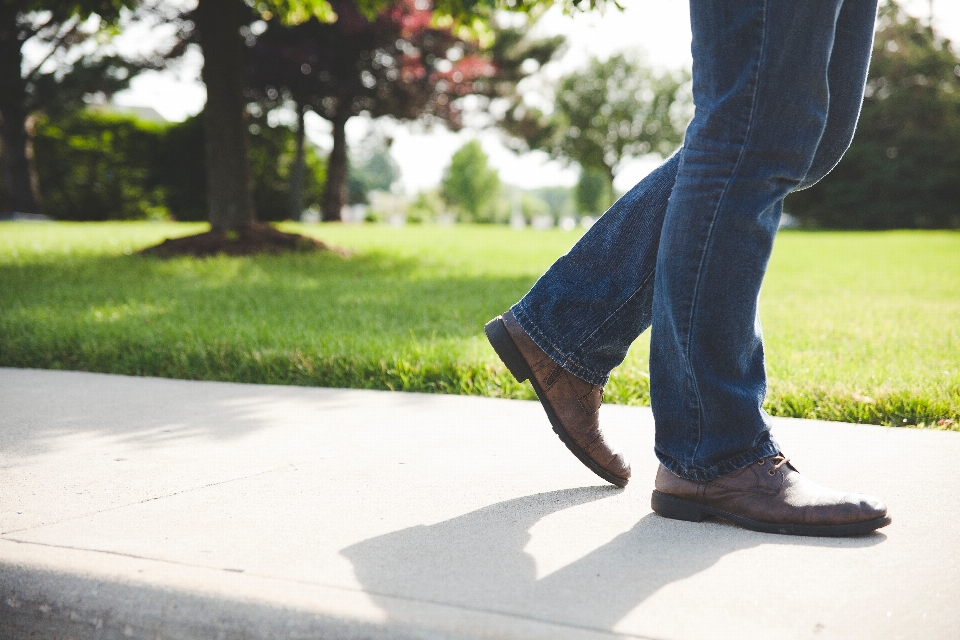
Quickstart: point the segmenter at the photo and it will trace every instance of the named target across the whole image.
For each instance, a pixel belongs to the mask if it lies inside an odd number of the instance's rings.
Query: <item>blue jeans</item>
[[[559,259],[512,310],[519,324],[548,355],[571,373],[594,384],[605,385],[612,369],[621,363],[634,340],[652,323],[650,359],[651,402],[656,424],[656,454],[665,467],[683,478],[710,481],[779,452],[762,405],[766,391],[765,361],[758,311],[758,297],[787,193],[815,183],[834,167],[851,142],[861,105],[872,45],[877,0],[691,0],[694,114],[681,149],[612,206],[568,253]]]

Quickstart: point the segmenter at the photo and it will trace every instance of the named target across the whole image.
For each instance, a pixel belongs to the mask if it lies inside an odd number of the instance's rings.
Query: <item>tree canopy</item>
[[[488,166],[488,157],[478,141],[474,140],[467,143],[454,154],[441,182],[441,193],[444,199],[460,213],[463,220],[475,222],[493,222],[496,216],[495,209],[500,187],[500,181],[497,170]]]
[[[288,26],[274,18],[248,48],[248,97],[270,106],[292,101],[299,115],[310,109],[331,122],[334,128],[334,148],[329,159],[324,204],[324,220],[337,220],[346,198],[347,168],[344,128],[350,118],[365,112],[372,117],[391,116],[399,120],[424,119],[443,122],[455,130],[461,126],[461,110],[457,99],[476,91],[476,79],[494,77],[496,69],[486,57],[479,55],[476,43],[457,37],[451,28],[434,27],[430,5],[422,0],[399,0],[369,20],[351,0],[334,0],[337,22],[325,23],[313,17],[298,25]]]
[[[574,190],[575,200],[578,214],[596,216],[605,212],[612,202],[612,186],[606,173],[598,169],[586,167],[581,169],[577,185]]]
[[[559,159],[579,163],[581,167],[602,171],[610,182],[626,160],[649,153],[670,154],[681,142],[689,114],[686,90],[689,75],[680,71],[656,73],[630,54],[616,54],[606,60],[592,59],[586,69],[566,75],[556,84],[553,112],[548,115],[519,101],[505,116],[501,125],[513,138],[517,149],[540,149]]]

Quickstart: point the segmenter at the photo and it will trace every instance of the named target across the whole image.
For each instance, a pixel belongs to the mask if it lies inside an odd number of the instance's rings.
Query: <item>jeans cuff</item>
[[[609,380],[609,374],[599,374],[583,366],[574,360],[572,356],[565,353],[555,346],[530,318],[525,311],[521,301],[514,305],[510,310],[521,327],[541,350],[546,353],[548,357],[568,372],[580,379],[594,385],[605,386]]]
[[[655,453],[662,464],[670,471],[680,477],[699,482],[711,481],[743,469],[762,459],[771,457],[780,453],[779,447],[767,430],[767,437],[766,441],[747,451],[736,454],[724,460],[711,468],[704,470],[692,467],[684,466],[662,451],[659,447],[655,447]]]

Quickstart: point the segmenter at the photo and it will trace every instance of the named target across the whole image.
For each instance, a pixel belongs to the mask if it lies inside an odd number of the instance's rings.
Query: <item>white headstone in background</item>
[[[383,219],[392,226],[402,226],[406,224],[406,210],[408,203],[406,197],[402,194],[398,194],[377,190],[369,192],[370,207],[373,211],[383,216]]]
[[[537,215],[532,218],[531,225],[533,229],[540,231],[546,230],[552,228],[554,225],[554,221],[552,217],[548,215]]]
[[[559,227],[565,231],[572,231],[576,226],[576,220],[572,217],[567,216],[560,219],[559,223]]]
[[[456,221],[456,216],[449,212],[445,212],[438,214],[436,222],[438,226],[442,226],[447,227],[455,225]]]

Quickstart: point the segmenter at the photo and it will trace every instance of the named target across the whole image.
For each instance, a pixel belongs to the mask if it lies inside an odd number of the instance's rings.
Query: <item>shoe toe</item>
[[[625,483],[631,476],[631,467],[629,463],[622,454],[615,451],[613,457],[606,466],[609,471],[618,477],[622,478]]]
[[[858,498],[859,510],[864,520],[870,520],[882,517],[887,514],[887,507],[883,501],[876,497],[868,495],[861,495],[859,494],[854,497]]]

